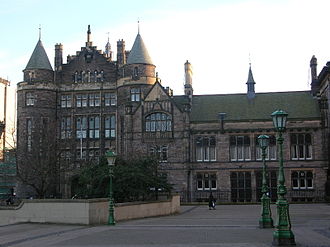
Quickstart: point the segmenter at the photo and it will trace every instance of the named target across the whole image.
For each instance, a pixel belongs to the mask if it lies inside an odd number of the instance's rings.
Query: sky
[[[91,25],[93,44],[103,50],[108,38],[108,33],[113,52],[116,58],[116,42],[120,39],[126,40],[126,49],[130,50],[138,31],[138,19],[140,23],[140,32],[164,86],[168,86],[174,90],[174,95],[183,94],[184,74],[184,64],[187,59],[193,66],[193,88],[196,95],[209,94],[245,93],[250,62],[256,84],[255,88],[256,92],[297,91],[310,89],[310,74],[309,63],[313,54],[318,58],[318,73],[330,58],[330,34],[328,30],[328,12],[330,8],[330,0],[204,0],[141,0],[137,1],[89,0],[1,0],[0,17],[1,36],[0,43],[0,77],[10,80],[9,97],[8,121],[13,122],[15,117],[14,110],[16,84],[24,79],[22,71],[25,67],[39,38],[39,25],[41,25],[41,38],[52,66],[54,59],[54,45],[62,42],[64,49],[64,62],[68,54],[74,55],[86,42],[87,25]],[[0,85],[0,99],[3,99],[3,86]],[[0,108],[0,120],[4,111]]]

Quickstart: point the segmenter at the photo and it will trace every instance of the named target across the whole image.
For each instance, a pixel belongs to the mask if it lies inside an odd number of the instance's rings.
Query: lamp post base
[[[287,230],[283,231],[276,231],[274,232],[272,245],[275,246],[292,246],[296,245],[295,240],[295,238],[291,230]]]
[[[294,234],[291,230],[291,224],[289,214],[289,205],[286,199],[282,198],[277,200],[277,220],[276,229],[273,234],[273,245],[276,246],[285,246],[296,245],[295,240]]]
[[[273,222],[272,218],[263,218],[259,219],[259,228],[273,228],[274,226],[273,227]]]
[[[270,198],[264,193],[261,199],[262,213],[261,217],[259,220],[259,227],[262,228],[273,228],[273,220],[271,216],[270,202]]]

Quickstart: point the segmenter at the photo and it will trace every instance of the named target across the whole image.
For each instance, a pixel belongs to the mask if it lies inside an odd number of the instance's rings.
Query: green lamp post
[[[275,230],[273,234],[273,245],[279,246],[290,245],[295,245],[295,240],[293,232],[291,230],[291,225],[289,211],[289,203],[285,197],[287,190],[285,184],[285,179],[283,165],[283,143],[284,139],[282,135],[286,128],[286,121],[288,114],[281,110],[277,110],[271,114],[273,122],[275,128],[278,133],[277,138],[277,142],[279,149],[279,168],[277,186],[277,203],[276,201],[277,209],[277,213]]]
[[[116,153],[110,150],[106,153],[107,162],[108,160],[109,170],[109,175],[110,179],[109,186],[109,210],[108,225],[115,225],[114,208],[113,190],[112,186],[113,172],[113,167],[115,164],[116,157]]]
[[[266,177],[266,172],[267,168],[265,158],[266,160],[266,150],[269,145],[269,136],[265,135],[260,135],[258,138],[258,144],[262,151],[262,159],[263,163],[262,178],[262,187],[261,208],[261,217],[259,220],[259,227],[262,228],[272,228],[273,226],[273,220],[271,216],[270,201],[270,199],[268,195],[268,189]]]

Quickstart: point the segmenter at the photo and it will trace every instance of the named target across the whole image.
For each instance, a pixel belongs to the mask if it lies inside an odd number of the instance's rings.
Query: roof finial
[[[138,20],[138,34],[140,34],[140,30],[139,17]]]
[[[249,52],[249,65],[251,69],[251,56]]]
[[[105,33],[108,35],[108,43],[109,41],[109,36],[110,32]]]
[[[91,34],[90,25],[88,25],[87,38],[87,42],[90,42],[90,36]]]
[[[41,24],[39,24],[39,40],[41,40]]]

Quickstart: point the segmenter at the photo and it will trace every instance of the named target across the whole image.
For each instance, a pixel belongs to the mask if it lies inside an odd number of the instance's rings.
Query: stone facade
[[[89,29],[86,45],[73,56],[68,56],[66,65],[63,61],[61,44],[55,44],[55,72],[49,69],[45,75],[41,69],[31,66],[24,71],[24,81],[18,84],[18,166],[24,166],[24,156],[33,153],[35,140],[42,118],[46,118],[55,123],[55,128],[51,125],[47,126],[54,137],[52,140],[58,160],[62,172],[58,174],[58,183],[55,191],[63,197],[71,197],[72,191],[71,177],[83,163],[96,161],[110,149],[114,150],[123,157],[155,154],[159,157],[161,173],[166,174],[175,191],[181,194],[181,201],[206,201],[211,191],[220,202],[251,202],[260,200],[262,162],[256,138],[263,133],[272,137],[268,157],[270,191],[273,201],[276,196],[276,183],[278,164],[278,158],[274,130],[270,114],[280,108],[289,113],[287,130],[284,134],[284,153],[285,175],[289,199],[295,201],[318,201],[324,199],[327,178],[328,160],[324,146],[327,138],[317,99],[309,92],[264,93],[260,94],[254,92],[254,83],[251,67],[249,71],[249,87],[247,94],[193,96],[192,69],[188,60],[185,65],[186,76],[185,95],[173,96],[171,89],[163,87],[155,72],[155,66],[146,52],[140,33],[136,39],[137,47],[142,46],[143,50],[125,51],[125,41],[121,40],[117,42],[117,61],[113,61],[91,43]],[[54,80],[49,82],[49,73],[54,73]],[[32,126],[27,126],[27,118],[32,120]],[[31,70],[35,71],[35,78],[31,79]],[[32,106],[27,96],[34,99]],[[135,61],[128,65],[127,61]]]

